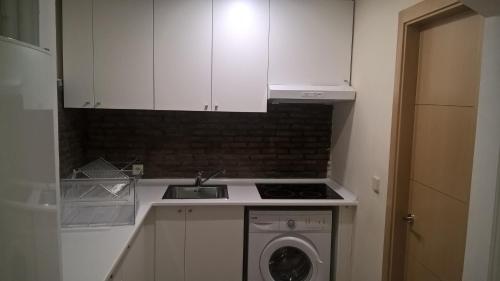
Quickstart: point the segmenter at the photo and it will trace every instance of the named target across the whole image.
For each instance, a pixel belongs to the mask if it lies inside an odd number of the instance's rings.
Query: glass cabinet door
[[[40,46],[39,33],[39,0],[0,0],[0,36],[6,37],[14,39],[37,46]]]

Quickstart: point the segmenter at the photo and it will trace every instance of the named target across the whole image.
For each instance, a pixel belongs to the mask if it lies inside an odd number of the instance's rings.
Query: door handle
[[[409,224],[413,224],[415,220],[415,215],[410,213],[408,215],[402,218],[403,220]]]

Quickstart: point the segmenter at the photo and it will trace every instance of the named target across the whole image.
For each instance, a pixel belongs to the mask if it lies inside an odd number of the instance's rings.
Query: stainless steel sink
[[[162,199],[228,199],[227,185],[206,185],[201,186],[185,185],[169,185]]]

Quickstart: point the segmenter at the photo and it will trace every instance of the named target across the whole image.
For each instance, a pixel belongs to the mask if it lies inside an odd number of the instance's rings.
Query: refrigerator
[[[48,49],[7,37],[3,34],[0,38],[0,281],[61,281],[61,271],[58,205],[58,185],[57,114],[57,73],[55,49]],[[46,17],[44,29],[39,35],[55,46],[55,16]],[[49,11],[54,11],[53,1],[40,1],[45,6],[39,7]]]

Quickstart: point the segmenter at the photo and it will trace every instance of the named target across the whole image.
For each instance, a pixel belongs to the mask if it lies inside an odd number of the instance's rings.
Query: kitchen
[[[2,139],[2,226],[1,280],[338,280],[495,280],[499,240],[496,229],[499,168],[498,93],[499,6],[493,1],[455,1],[245,0],[179,1],[174,0],[122,1],[20,1],[0,1],[0,12],[7,15],[2,23],[1,60],[7,62],[0,70],[2,130],[8,137]],[[38,23],[15,26],[12,22],[24,23],[26,9],[37,15]],[[428,242],[418,241],[417,234],[426,237]],[[18,16],[13,22],[9,16],[11,11]],[[454,255],[439,256],[450,249]]]

